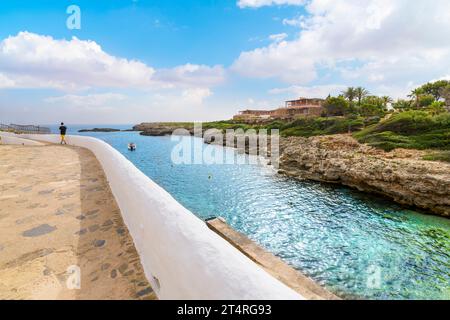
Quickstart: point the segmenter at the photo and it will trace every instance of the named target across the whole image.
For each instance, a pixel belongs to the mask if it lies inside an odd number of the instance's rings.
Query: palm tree
[[[358,105],[361,105],[362,100],[369,95],[369,91],[366,89],[362,87],[358,87],[355,89],[355,93],[358,100]]]
[[[383,96],[381,99],[383,100],[383,105],[386,110],[388,104],[391,103],[395,102],[394,101],[391,97],[387,96]]]
[[[419,97],[425,93],[423,89],[422,88],[418,88],[413,90],[412,90],[408,97],[414,99],[416,107],[419,103]]]
[[[348,87],[346,90],[342,91],[343,96],[352,104],[354,100],[356,97],[356,92],[354,87]]]

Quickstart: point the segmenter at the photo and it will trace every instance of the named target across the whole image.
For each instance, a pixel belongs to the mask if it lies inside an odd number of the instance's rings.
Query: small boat
[[[136,149],[136,144],[134,143],[129,143],[128,146],[128,150],[131,151],[135,151]]]

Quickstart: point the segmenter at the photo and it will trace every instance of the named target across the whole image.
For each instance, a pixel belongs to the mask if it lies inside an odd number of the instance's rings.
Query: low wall
[[[156,293],[160,299],[303,299],[303,297],[271,276],[226,241],[209,229],[205,223],[176,201],[173,197],[144,174],[114,148],[105,142],[95,138],[79,136],[67,136],[66,139],[69,144],[86,148],[92,151],[102,165],[112,191],[121,210],[122,215],[133,239],[147,277]],[[58,143],[60,138],[56,135],[20,135],[20,137],[49,142]]]

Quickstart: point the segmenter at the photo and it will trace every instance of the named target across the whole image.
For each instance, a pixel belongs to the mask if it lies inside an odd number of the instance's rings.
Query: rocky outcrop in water
[[[391,152],[386,152],[359,143],[350,136],[346,135],[333,135],[308,138],[296,137],[283,138],[281,142],[280,172],[291,177],[345,185],[362,191],[384,195],[401,204],[419,207],[438,215],[450,217],[450,164],[439,162],[421,160],[425,152],[414,150],[397,149]]]
[[[133,131],[141,131],[140,135],[149,136],[161,136],[172,135],[173,131],[177,129],[185,129],[190,133],[188,134],[193,135],[193,128],[191,127],[179,125],[166,125],[162,123],[141,123],[141,124],[133,126]]]
[[[91,129],[82,129],[77,131],[81,133],[84,132],[117,132],[121,131],[120,129],[106,128],[95,128]]]

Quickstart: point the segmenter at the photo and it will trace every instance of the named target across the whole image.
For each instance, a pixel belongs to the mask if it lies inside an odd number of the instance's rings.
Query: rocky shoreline
[[[120,129],[108,128],[95,128],[91,129],[82,129],[77,131],[81,133],[86,132],[118,132],[122,131]]]
[[[193,127],[181,126],[172,126],[159,123],[143,123],[133,126],[132,130],[135,131],[140,131],[140,135],[149,136],[162,136],[171,135],[175,129],[181,128],[184,129],[188,130],[190,135],[193,135],[194,133]]]
[[[294,178],[311,180],[345,185],[366,192],[384,195],[401,204],[420,208],[434,214],[450,218],[450,163],[421,160],[426,152],[415,150],[398,149],[387,152],[359,143],[348,135],[334,135],[332,136],[319,136],[310,138],[292,137],[282,139],[281,143],[280,172]]]
[[[400,204],[419,208],[433,214],[445,217],[450,217],[450,164],[442,162],[421,160],[427,151],[399,149],[387,152],[359,143],[349,135],[341,134],[340,135],[318,136],[309,138],[297,137],[280,138],[280,146],[279,173],[298,179],[305,179],[314,181],[344,185],[364,192],[377,194],[385,196]],[[175,127],[155,124],[145,124],[145,126],[136,126],[132,129],[144,129],[141,135],[149,135],[158,136],[171,134]],[[216,141],[210,136],[204,136],[204,142],[222,145],[226,145],[226,139]],[[249,153],[249,148],[247,143],[243,152]],[[186,128],[192,136],[193,129]],[[270,155],[270,140],[268,150]]]

